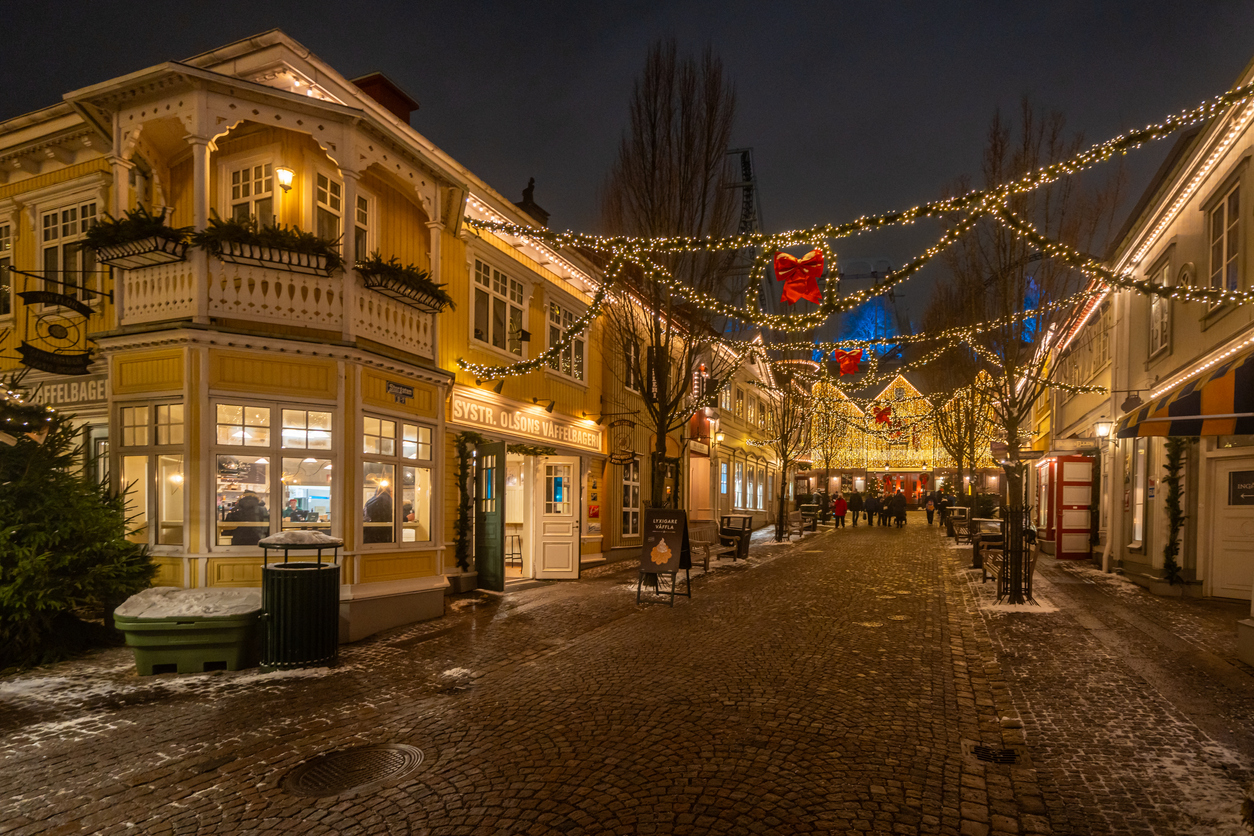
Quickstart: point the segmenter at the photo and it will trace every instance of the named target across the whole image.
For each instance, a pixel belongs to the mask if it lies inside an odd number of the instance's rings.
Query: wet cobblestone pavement
[[[1153,598],[1118,579],[1043,559],[1038,576],[1039,612],[1007,612],[991,606],[991,588],[920,514],[903,530],[861,527],[815,534],[788,546],[755,544],[749,563],[722,564],[694,581],[692,600],[636,605],[634,565],[602,565],[572,583],[552,583],[500,597],[482,593],[450,599],[446,617],[344,647],[337,668],[266,675],[252,672],[138,678],[125,649],[0,680],[0,833],[254,834],[739,833],[1036,833],[1237,834],[1240,797],[1254,754],[1254,671],[1235,660],[1235,624],[1246,605]],[[325,799],[289,794],[281,782],[292,769],[320,753],[384,743],[413,745],[424,752],[423,763],[407,777]],[[978,756],[1005,753],[1017,763],[989,763]]]

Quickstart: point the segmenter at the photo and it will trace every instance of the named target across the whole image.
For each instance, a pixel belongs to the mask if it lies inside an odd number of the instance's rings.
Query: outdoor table
[[[729,539],[723,544],[729,545],[735,542],[738,548],[734,558],[747,559],[750,538],[752,533],[752,515],[742,514],[725,514],[720,516],[720,537]],[[739,542],[730,539],[738,536]]]

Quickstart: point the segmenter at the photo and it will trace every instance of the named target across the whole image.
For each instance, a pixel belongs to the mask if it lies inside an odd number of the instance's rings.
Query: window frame
[[[343,514],[336,512],[342,507],[341,494],[343,487],[344,474],[343,435],[343,421],[334,402],[267,400],[247,396],[241,397],[227,395],[210,397],[206,423],[209,429],[208,465],[206,469],[207,491],[206,498],[213,523],[210,552],[241,554],[257,551],[260,547],[253,544],[219,544],[224,521],[219,519],[217,465],[219,455],[237,455],[244,450],[246,455],[266,458],[269,468],[265,498],[270,518],[266,537],[283,531],[283,511],[287,504],[283,496],[283,459],[300,457],[330,460],[332,472],[328,504],[332,510],[330,519],[326,524],[332,536],[343,537],[344,525]],[[229,445],[218,441],[218,409],[220,405],[270,409],[267,445]],[[288,447],[283,445],[283,413],[284,409],[307,412],[325,412],[331,415],[330,448]]]
[[[623,387],[627,390],[639,395],[643,390],[643,372],[637,373],[641,369],[640,352],[640,344],[638,340],[628,338],[623,348],[624,352],[624,362]]]
[[[1240,289],[1242,282],[1241,257],[1241,246],[1240,177],[1219,190],[1206,209],[1205,232],[1208,258],[1207,287],[1211,289],[1229,289],[1226,277],[1230,263],[1234,273],[1234,289]],[[1214,221],[1216,214],[1223,211],[1224,217],[1221,239],[1215,241]],[[1222,256],[1222,263],[1218,274],[1215,267],[1215,247],[1218,242]],[[1212,300],[1206,305],[1209,312],[1223,306],[1223,302]],[[1237,208],[1235,220],[1231,218],[1230,203],[1236,195]],[[1236,247],[1235,253],[1228,253],[1232,246]],[[1219,279],[1218,287],[1215,283],[1217,275]]]
[[[512,269],[502,269],[497,262],[478,253],[472,253],[470,257],[468,291],[468,341],[473,348],[494,353],[515,362],[521,359],[528,359],[528,347],[535,337],[528,341],[519,340],[519,352],[514,352],[509,347],[509,326],[511,307],[519,307],[521,328],[527,331],[532,283]],[[492,301],[497,299],[505,303],[506,322],[505,347],[498,347],[491,341]],[[487,294],[489,305],[487,320],[488,333],[484,339],[476,334],[476,324],[478,305],[477,295],[480,291]],[[520,286],[521,302],[515,302],[509,297],[510,284],[504,295],[495,290],[492,271],[500,274],[507,282],[516,281]],[[487,270],[488,284],[484,285],[478,281],[479,265]]]
[[[310,192],[311,198],[311,228],[315,235],[334,244],[342,253],[343,249],[343,237],[346,229],[345,218],[346,211],[344,181],[322,166],[314,166]],[[322,211],[335,219],[335,235],[327,235],[320,229]],[[327,203],[323,203],[320,199],[320,178],[326,180]],[[333,197],[339,201],[339,209],[335,208],[330,204]],[[354,205],[353,216],[354,229],[356,226],[356,208]]]
[[[720,494],[725,496],[728,494],[729,486],[729,463],[726,461],[720,461]]]
[[[621,465],[622,473],[620,479],[620,519],[619,523],[620,537],[624,539],[636,539],[642,536],[641,528],[640,473],[640,459],[636,458]],[[629,530],[629,520],[634,526],[634,530]],[[628,501],[634,499],[634,504]]]
[[[354,234],[354,247],[356,258],[360,260],[366,258],[378,249],[374,221],[377,217],[377,203],[373,194],[361,188],[359,183],[355,196],[356,204],[365,203],[366,218],[364,224],[359,219],[359,205],[353,208],[353,219],[352,227]],[[360,242],[356,237],[359,232],[362,233]]]
[[[1149,307],[1148,357],[1152,359],[1165,352],[1170,351],[1172,318],[1171,313],[1171,300],[1164,296],[1152,295],[1149,300]],[[1172,262],[1170,256],[1160,260],[1147,275],[1147,282],[1165,287],[1172,287],[1171,270]],[[1099,327],[1102,322],[1099,317]]]
[[[360,532],[359,548],[374,551],[421,548],[425,549],[434,547],[437,512],[437,475],[436,456],[437,424],[410,415],[363,409],[358,414],[359,436],[363,441],[356,456],[360,466],[355,469],[354,482],[351,489],[356,499],[358,490],[364,487],[365,465],[370,462],[392,465],[396,486],[393,490],[392,533],[393,539],[389,542],[365,542],[365,502],[354,501],[355,506],[353,524],[356,531]],[[408,541],[404,539],[405,523],[401,513],[404,501],[403,471],[405,467],[428,470],[430,501],[428,512],[428,539]],[[391,422],[395,425],[394,452],[390,454],[366,452],[364,448],[365,424],[367,418]],[[406,425],[418,428],[416,444],[421,445],[421,429],[429,430],[429,447],[427,457],[405,457],[404,452],[406,441],[404,434]]]
[[[111,451],[110,474],[116,474],[118,490],[125,490],[130,483],[125,480],[125,461],[131,458],[144,459],[143,539],[136,541],[144,543],[157,555],[185,550],[188,542],[190,507],[187,485],[188,411],[183,400],[178,398],[116,401],[111,408],[112,419],[118,430],[118,443],[110,445]],[[162,542],[161,497],[161,458],[175,455],[179,458],[182,492],[179,508],[182,518],[179,522],[180,533],[177,542]],[[160,443],[158,416],[161,409],[176,406],[182,408],[182,420],[177,424],[181,432],[181,440]],[[127,410],[145,409],[142,442],[125,443],[125,430],[138,428],[142,425],[125,422]],[[128,516],[140,509],[131,507],[128,500],[127,505]],[[166,427],[175,426],[167,422]]]
[[[573,340],[568,348],[568,352],[552,360],[546,366],[546,371],[557,375],[564,381],[587,387],[590,369],[588,363],[588,335],[587,330]],[[545,350],[549,350],[558,342],[564,339],[574,322],[586,313],[586,306],[582,306],[582,311],[563,296],[549,293],[544,308],[546,341]],[[580,376],[574,375],[576,353],[580,360]],[[559,324],[555,325],[552,318],[555,308],[561,313]],[[570,371],[563,370],[560,363],[569,356]],[[555,336],[554,330],[559,331]]]
[[[1129,533],[1130,537],[1129,548],[1140,551],[1145,549],[1147,538],[1147,512],[1149,504],[1148,489],[1148,476],[1151,469],[1150,457],[1151,451],[1148,438],[1140,437],[1133,440],[1131,447],[1131,477],[1129,503]]]
[[[276,181],[274,170],[279,164],[275,162],[280,156],[278,145],[271,145],[246,154],[234,155],[217,160],[220,182],[219,195],[223,211],[218,214],[225,218],[233,218],[237,215],[234,210],[237,202],[232,196],[232,174],[246,168],[250,170],[257,166],[270,166],[270,184],[269,199],[271,203],[271,215],[268,221],[257,216],[256,207],[256,194],[251,192],[247,200],[249,207],[249,217],[257,218],[259,226],[274,225],[280,224],[280,198],[281,190]]]
[[[82,245],[89,227],[84,209],[91,207],[91,227],[103,217],[102,202],[94,195],[80,195],[54,202],[50,207],[39,208],[36,217],[38,221],[34,233],[39,268],[38,273],[43,276],[43,289],[69,296],[89,306],[96,307],[100,304],[102,279],[97,278],[95,290],[88,285],[92,277],[100,277],[106,272],[96,260],[94,251]],[[79,266],[76,272],[77,278],[73,293],[66,293],[65,279],[66,247],[78,245],[76,251]],[[68,234],[63,230],[66,225],[65,212],[74,210],[75,232]],[[48,251],[55,251],[57,267],[49,271]],[[55,219],[51,225],[55,233],[52,238],[48,238],[49,218]],[[45,304],[42,309],[55,310],[58,306]],[[93,269],[85,269],[89,260]],[[50,272],[55,274],[50,283]]]
[[[10,319],[15,316],[14,296],[15,290],[9,270],[12,266],[13,247],[12,222],[6,221],[0,224],[0,321]]]
[[[744,463],[738,461],[734,463],[733,472],[733,486],[734,492],[733,507],[737,509],[743,509],[744,489]]]

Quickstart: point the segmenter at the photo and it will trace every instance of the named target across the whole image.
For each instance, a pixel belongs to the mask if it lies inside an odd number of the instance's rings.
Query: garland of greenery
[[[453,299],[444,289],[445,285],[436,283],[431,280],[430,272],[412,264],[404,264],[394,256],[385,260],[377,249],[366,257],[358,260],[355,267],[363,277],[375,276],[404,286],[430,296],[439,307],[452,309],[456,307]]]
[[[459,501],[455,530],[455,546],[456,562],[459,569],[464,572],[469,570],[473,541],[471,496],[467,478],[470,471],[471,447],[487,441],[485,437],[473,431],[463,431],[456,436],[456,446],[458,458],[458,479]]]
[[[526,444],[519,443],[507,445],[507,452],[519,455],[528,456],[548,456],[557,455],[557,449],[553,447],[549,446]]]
[[[213,212],[205,229],[193,233],[191,237],[192,244],[205,250],[212,255],[219,256],[223,253],[225,244],[250,245],[325,257],[327,270],[336,270],[343,266],[343,259],[336,243],[295,227],[272,225],[260,226],[255,218],[241,219],[223,219]]]
[[[85,234],[84,246],[98,253],[103,249],[123,244],[154,237],[180,243],[186,242],[192,231],[192,227],[171,227],[165,223],[167,212],[164,210],[156,216],[140,204],[135,208],[124,211],[122,219],[116,218],[105,212],[104,219],[92,225]]]
[[[1187,517],[1184,513],[1181,505],[1182,491],[1181,483],[1186,447],[1190,440],[1179,437],[1171,437],[1166,440],[1166,463],[1164,467],[1167,474],[1162,481],[1167,486],[1166,499],[1166,506],[1169,530],[1164,550],[1164,563],[1163,570],[1170,585],[1184,582],[1181,576],[1181,567],[1176,559],[1179,552],[1179,534]]]

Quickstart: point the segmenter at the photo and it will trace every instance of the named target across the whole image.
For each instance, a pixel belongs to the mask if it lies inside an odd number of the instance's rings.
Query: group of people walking
[[[833,499],[831,509],[835,519],[835,528],[844,528],[846,515],[852,514],[852,524],[855,528],[864,514],[867,525],[875,525],[877,521],[880,526],[894,525],[899,528],[905,526],[906,520],[907,499],[900,488],[896,493],[886,496],[869,495],[864,498],[862,492],[852,491],[847,498],[842,492],[838,492]],[[933,525],[935,512],[939,510],[943,513],[948,504],[949,498],[938,491],[934,491],[924,496],[923,508],[926,512],[928,525]]]

